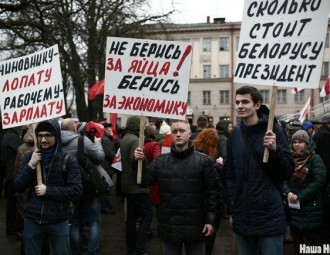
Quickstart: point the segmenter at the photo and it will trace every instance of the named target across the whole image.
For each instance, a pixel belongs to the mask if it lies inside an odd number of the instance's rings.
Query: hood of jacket
[[[139,137],[140,121],[140,117],[138,116],[132,116],[128,118],[126,124],[126,132],[129,133],[133,134]]]
[[[34,144],[34,132],[33,127],[34,126],[30,125],[23,138],[23,142],[27,144],[32,145]]]
[[[53,128],[55,132],[55,139],[56,139],[54,147],[55,147],[55,154],[62,152],[61,134],[61,132],[59,124],[57,120],[58,119],[51,119],[43,121],[42,121],[38,123],[37,128],[40,123],[46,123],[50,124]]]
[[[229,133],[228,132],[228,127],[230,123],[230,121],[226,120],[222,120],[218,122],[216,126],[216,127],[218,134],[222,134],[228,137]]]
[[[79,134],[76,133],[71,131],[63,130],[61,132],[61,137],[62,145],[65,146],[71,143],[72,141],[78,137],[79,137]]]

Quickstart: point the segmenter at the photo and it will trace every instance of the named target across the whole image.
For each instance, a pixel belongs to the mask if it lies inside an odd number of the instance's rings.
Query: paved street
[[[116,211],[116,215],[102,215],[101,232],[100,255],[106,254],[107,255],[126,255],[125,238],[124,204],[120,202],[120,198],[113,197],[113,201],[115,206]],[[228,220],[222,219],[221,226],[217,234],[214,250],[214,255],[237,255],[233,235],[229,227]],[[20,242],[18,241],[7,238],[5,234],[5,208],[6,200],[2,199],[0,202],[0,248],[1,254],[9,255],[20,254]],[[156,219],[153,220],[152,231],[155,235],[154,237],[149,239],[147,243],[147,247],[151,255],[162,255],[162,249],[160,240],[156,236]],[[286,255],[290,255],[294,253],[290,252],[290,246],[285,244]]]

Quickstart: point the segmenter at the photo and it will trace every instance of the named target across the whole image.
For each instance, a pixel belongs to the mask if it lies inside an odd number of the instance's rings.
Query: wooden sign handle
[[[270,111],[268,121],[267,131],[273,129],[274,119],[274,115],[276,103],[277,91],[277,86],[273,86],[272,89],[272,95],[271,100]],[[266,148],[264,149],[263,162],[263,163],[267,163],[269,158],[269,150],[270,149]]]
[[[139,149],[140,147],[143,151],[144,141],[144,130],[145,120],[145,116],[141,116],[140,118],[140,122],[139,139]],[[138,160],[138,165],[137,180],[137,184],[141,184],[142,174],[142,160]]]
[[[37,179],[37,184],[40,185],[42,184],[42,182],[41,167],[40,162],[39,162],[36,167]],[[33,134],[34,144],[34,148],[35,150],[38,149],[38,144],[37,139],[35,133],[35,131],[37,124],[35,123],[32,124],[33,128]]]

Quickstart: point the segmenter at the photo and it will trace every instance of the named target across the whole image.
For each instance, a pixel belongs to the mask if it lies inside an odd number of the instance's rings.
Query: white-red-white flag
[[[324,97],[330,94],[330,81],[329,81],[330,79],[330,75],[329,75],[320,93],[320,97]]]
[[[304,89],[302,88],[294,87],[291,91],[292,94],[295,94]]]
[[[299,119],[300,123],[303,123],[307,116],[310,111],[310,104],[311,98],[310,96],[306,103],[304,107],[302,109],[300,113],[300,115]]]

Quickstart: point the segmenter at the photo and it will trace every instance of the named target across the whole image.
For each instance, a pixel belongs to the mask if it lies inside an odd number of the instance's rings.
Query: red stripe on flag
[[[330,79],[330,75],[329,75],[320,93],[320,97],[324,97],[330,94],[330,81],[329,81]]]

